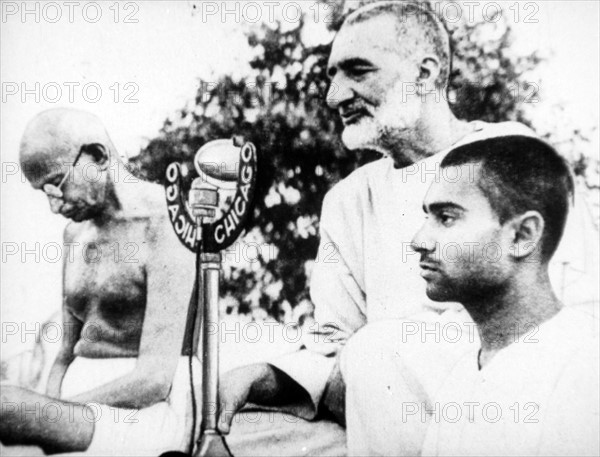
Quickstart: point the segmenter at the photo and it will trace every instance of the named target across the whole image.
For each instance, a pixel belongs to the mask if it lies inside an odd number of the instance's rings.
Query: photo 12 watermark
[[[122,2],[118,1],[108,2],[103,1],[95,2],[65,1],[61,2],[49,1],[0,1],[2,23],[18,22],[23,23],[71,23],[80,22],[95,24],[103,20],[115,23],[136,24],[140,22],[139,16],[140,4],[132,1]]]
[[[70,104],[83,102],[93,104],[99,103],[103,100],[108,100],[114,103],[140,103],[138,96],[141,87],[135,82],[116,82],[100,83],[92,81],[87,82],[69,81],[60,82],[52,81],[3,81],[1,85],[1,99],[3,103],[19,101],[23,103],[33,103]]]
[[[33,421],[37,423],[57,423],[61,420],[61,423],[74,423],[82,421],[92,423],[96,423],[100,421],[110,421],[114,423],[133,424],[138,424],[140,420],[136,417],[139,411],[134,409],[122,409],[112,406],[103,405],[93,402],[89,402],[84,405],[76,403],[49,400],[46,402],[23,402],[19,403],[10,401],[3,401],[0,406],[3,417],[16,416],[23,421]]]
[[[485,402],[469,401],[465,402],[452,402],[427,404],[423,402],[403,402],[401,410],[402,423],[418,420],[424,423],[431,422],[438,423],[442,422],[451,423],[457,423],[461,421],[467,421],[471,423],[483,422],[488,423],[497,423],[504,419],[517,424],[534,424],[539,422],[540,405],[535,402],[527,402],[523,403],[515,402],[509,405],[502,405],[495,401]]]
[[[106,245],[95,242],[65,242],[61,243],[55,242],[42,243],[38,242],[30,242],[2,241],[2,263],[8,263],[19,259],[21,263],[48,263],[52,264],[60,262],[64,264],[71,263],[96,264],[105,261],[119,263],[139,263],[140,242],[130,241],[122,243],[116,241]]]
[[[295,24],[301,21],[328,24],[332,24],[341,17],[358,8],[362,3],[352,0],[345,2],[307,0],[309,1],[198,1],[192,2],[193,13],[198,16],[201,22],[206,23],[217,21],[223,23],[248,23],[252,24],[263,23],[272,24],[278,21]],[[429,10],[407,2],[401,13],[400,21],[406,22],[410,20],[430,21],[429,12],[449,24],[464,22],[470,23],[481,22],[496,23],[503,19],[512,23],[538,24],[540,8],[538,2],[528,1],[498,2],[488,1],[451,2],[434,2]]]

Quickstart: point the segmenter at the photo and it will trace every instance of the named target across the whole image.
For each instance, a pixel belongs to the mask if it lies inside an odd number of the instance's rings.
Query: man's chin
[[[428,297],[430,299],[437,302],[453,302],[457,301],[456,297],[452,290],[448,290],[448,288],[442,287],[428,282],[426,289],[426,294]]]
[[[350,150],[371,149],[378,149],[378,141],[379,137],[377,129],[373,123],[365,119],[364,119],[350,125],[346,125],[342,134],[342,140],[346,148]]]
[[[81,209],[62,215],[66,218],[74,222],[81,222],[86,220],[93,219],[96,213],[90,209]]]
[[[74,222],[80,222],[84,220],[84,218],[81,213],[77,212],[71,212],[73,213],[63,214],[62,216],[67,219]]]
[[[74,222],[81,222],[87,219],[89,219],[80,214],[76,214],[71,216],[68,218]]]

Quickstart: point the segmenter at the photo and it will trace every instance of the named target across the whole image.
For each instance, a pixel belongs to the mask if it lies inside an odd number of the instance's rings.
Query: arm
[[[66,297],[64,297],[65,281],[67,261],[66,256],[63,265],[63,307],[62,311],[63,327],[63,336],[60,349],[51,368],[48,379],[46,389],[46,394],[51,397],[56,398],[60,398],[63,379],[69,366],[74,361],[74,347],[79,339],[83,323],[73,315],[67,305]],[[69,223],[66,227],[63,235],[66,245],[73,242],[72,226]]]
[[[310,420],[317,414],[319,407],[324,405],[335,414],[340,397],[343,397],[343,386],[337,366],[337,356],[347,340],[351,336],[367,322],[366,311],[366,299],[364,277],[364,265],[362,217],[360,196],[355,192],[357,182],[347,183],[342,186],[336,186],[326,197],[324,201],[320,225],[321,240],[318,254],[311,277],[311,298],[315,305],[315,323],[309,326],[302,340],[305,349],[270,362],[276,367],[286,373],[309,393],[310,401],[294,405],[297,414]]]
[[[118,407],[137,409],[149,406],[165,399],[169,393],[176,368],[180,358],[188,306],[193,285],[195,271],[192,254],[179,243],[166,218],[160,218],[160,224],[142,245],[146,247],[146,275],[147,299],[138,358],[135,369],[126,375],[76,397],[71,400],[82,403],[97,402]]]
[[[75,317],[64,305],[63,308],[63,338],[61,343],[61,347],[57,355],[49,374],[46,390],[47,395],[54,398],[60,398],[62,382],[69,366],[75,358],[73,351],[79,337],[82,327],[82,322]]]
[[[320,228],[321,242],[311,279],[311,295],[316,309],[315,313],[316,321],[303,336],[304,349],[263,364],[247,366],[224,374],[221,383],[220,394],[226,409],[221,416],[221,429],[226,432],[233,414],[248,402],[264,406],[277,406],[283,410],[307,419],[313,419],[321,403],[329,380],[335,379],[335,385],[340,386],[334,368],[337,354],[347,338],[366,323],[366,307],[362,272],[363,268],[362,245],[362,225],[358,222],[360,203],[352,199],[345,189],[334,189],[326,196],[323,207]],[[271,392],[252,391],[253,386],[262,384]],[[329,388],[325,398],[335,398],[333,390]],[[287,389],[290,395],[282,396],[280,392]]]
[[[305,398],[305,401],[310,401],[309,395],[300,385],[279,369],[267,363],[259,363],[236,368],[223,375],[220,381],[219,389],[222,406],[219,421],[219,429],[224,433],[228,433],[235,413],[248,403],[252,403],[266,407],[288,408],[294,411],[294,404],[298,403],[298,398]]]

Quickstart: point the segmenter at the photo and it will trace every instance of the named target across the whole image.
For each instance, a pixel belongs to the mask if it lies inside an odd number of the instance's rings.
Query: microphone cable
[[[203,240],[201,240],[196,251],[196,263],[195,267],[196,273],[196,278],[193,296],[194,296],[194,305],[195,311],[193,314],[193,324],[191,327],[191,334],[188,343],[189,357],[188,355],[189,366],[190,390],[192,406],[192,425],[190,443],[190,456],[194,452],[195,436],[197,421],[197,408],[194,381],[193,366],[195,332],[199,309],[200,287],[201,289],[200,276],[202,274],[201,265],[201,253],[203,245]],[[201,226],[196,229],[201,231]]]

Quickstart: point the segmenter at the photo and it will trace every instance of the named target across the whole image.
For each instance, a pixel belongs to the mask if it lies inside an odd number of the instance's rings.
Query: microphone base
[[[204,431],[202,434],[197,452],[194,455],[194,457],[233,457],[233,455],[229,449],[222,435],[215,431]]]

